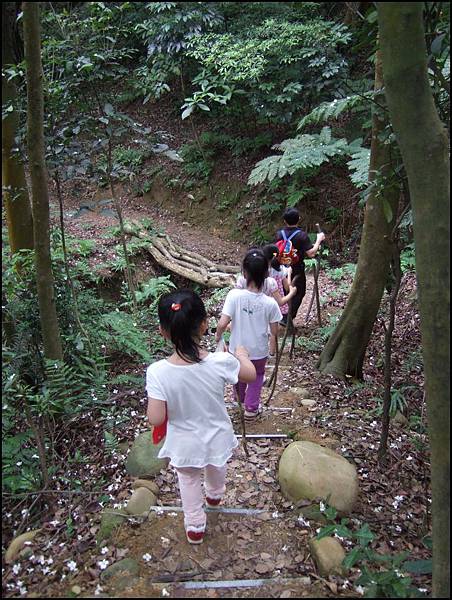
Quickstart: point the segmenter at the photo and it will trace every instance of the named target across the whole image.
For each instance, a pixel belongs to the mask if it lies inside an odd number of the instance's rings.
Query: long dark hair
[[[277,244],[268,244],[262,247],[262,251],[264,255],[268,260],[271,267],[278,271],[280,270],[280,264],[277,257],[278,257],[279,251]]]
[[[200,326],[203,320],[207,318],[205,307],[200,297],[190,289],[183,289],[161,296],[158,307],[158,314],[161,327],[168,332],[177,354],[186,361],[196,363],[201,362],[198,339]]]
[[[242,270],[248,286],[251,282],[257,286],[259,290],[263,287],[265,280],[268,275],[268,261],[261,250],[252,250],[247,253],[242,264]]]

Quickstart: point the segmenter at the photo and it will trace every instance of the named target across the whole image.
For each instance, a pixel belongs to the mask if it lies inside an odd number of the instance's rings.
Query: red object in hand
[[[167,410],[166,412],[165,419],[163,423],[162,424],[158,426],[154,426],[153,433],[152,431],[152,436],[153,444],[155,445],[159,443],[166,435],[167,431],[167,425],[168,421]]]

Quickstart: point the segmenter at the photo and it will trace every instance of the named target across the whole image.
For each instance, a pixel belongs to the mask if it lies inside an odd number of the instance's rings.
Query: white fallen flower
[[[109,550],[108,547],[105,546],[101,548],[100,552],[102,555],[107,554]]]
[[[97,562],[97,564],[101,570],[102,570],[106,569],[109,564],[109,561],[105,559],[102,560]]]
[[[363,595],[364,593],[364,588],[360,585],[355,588],[355,589],[359,594]]]
[[[165,589],[167,588],[163,588],[161,594],[163,596],[170,596],[170,593]]]
[[[152,560],[152,556],[148,553],[146,553],[141,557],[147,562],[150,562],[148,561]]]
[[[68,569],[72,572],[75,572],[73,571],[77,570],[77,565],[75,561],[72,560],[67,563],[67,565]]]

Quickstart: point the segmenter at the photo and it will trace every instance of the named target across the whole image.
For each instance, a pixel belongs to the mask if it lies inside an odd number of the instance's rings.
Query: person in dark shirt
[[[293,321],[295,318],[306,292],[306,280],[304,260],[305,257],[312,258],[316,256],[322,241],[326,238],[323,232],[317,234],[316,242],[312,244],[309,239],[307,233],[298,227],[299,217],[298,211],[294,208],[287,208],[283,215],[285,225],[284,229],[277,232],[276,241],[285,239],[282,232],[284,231],[287,238],[295,232],[297,232],[291,239],[293,246],[297,251],[299,258],[297,263],[292,265],[292,280],[293,284],[297,289],[296,295],[292,297],[291,306],[291,314]],[[286,324],[284,317],[282,323]],[[287,319],[287,315],[283,316]]]

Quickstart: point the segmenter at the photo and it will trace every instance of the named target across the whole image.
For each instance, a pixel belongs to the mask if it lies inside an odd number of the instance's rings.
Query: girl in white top
[[[202,301],[192,290],[181,290],[161,297],[158,308],[161,334],[174,344],[174,353],[168,358],[149,365],[146,375],[146,388],[148,396],[147,417],[153,426],[162,425],[167,417],[167,435],[158,456],[162,458],[168,458],[177,471],[182,502],[187,540],[191,543],[202,543],[206,523],[200,473],[205,473],[206,500],[208,505],[217,505],[225,491],[226,462],[238,444],[224,402],[224,387],[226,383],[236,384],[239,380],[250,382],[255,379],[256,373],[244,347],[235,346],[235,356],[227,352],[209,353],[200,347],[200,340],[207,330],[207,315]]]
[[[216,338],[218,342],[221,338],[223,333],[231,322],[231,329],[230,348],[233,353],[241,344],[247,348],[251,362],[255,365],[257,375],[255,381],[247,386],[243,384],[239,384],[236,389],[239,401],[244,401],[245,407],[245,419],[251,420],[257,417],[261,412],[260,403],[260,397],[267,358],[269,353],[268,340],[268,331],[269,327],[272,334],[276,335],[282,315],[277,302],[263,293],[263,288],[268,272],[268,262],[262,252],[257,250],[248,252],[243,262],[243,272],[247,282],[247,289],[233,289],[227,295],[217,327]]]

